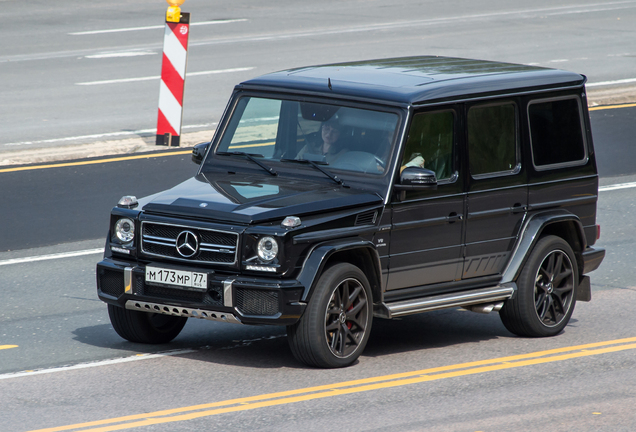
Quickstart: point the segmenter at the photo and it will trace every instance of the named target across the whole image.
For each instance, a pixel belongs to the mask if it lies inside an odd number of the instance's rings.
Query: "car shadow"
[[[281,368],[304,369],[309,368],[295,360],[288,345],[285,326],[241,326],[190,319],[181,334],[171,343],[152,345],[128,342],[119,337],[110,324],[79,328],[74,331],[74,340],[89,345],[114,351],[112,356],[167,352],[179,350],[194,350],[188,353],[176,354],[180,357],[210,363],[261,369],[274,369]],[[378,357],[467,343],[476,343],[502,337],[514,337],[504,327],[497,314],[483,315],[455,309],[414,315],[392,320],[375,319],[369,341],[362,357]]]

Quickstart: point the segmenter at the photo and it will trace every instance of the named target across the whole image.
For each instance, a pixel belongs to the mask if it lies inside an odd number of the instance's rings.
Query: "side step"
[[[388,303],[383,303],[374,311],[374,315],[384,318],[392,318],[441,309],[457,307],[464,307],[470,310],[478,311],[483,313],[490,309],[490,311],[499,309],[499,303],[512,297],[517,288],[515,283],[509,283],[492,287],[426,297],[406,300]],[[472,308],[471,305],[483,305],[483,307],[476,308]]]

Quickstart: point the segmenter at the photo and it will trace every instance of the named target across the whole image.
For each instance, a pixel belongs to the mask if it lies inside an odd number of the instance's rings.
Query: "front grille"
[[[124,293],[125,287],[124,280],[124,276],[123,272],[110,270],[106,269],[99,269],[99,287],[102,293],[115,297],[119,297]]]
[[[181,261],[231,265],[236,262],[238,238],[238,233],[220,231],[216,230],[151,222],[142,222],[141,230],[142,234],[141,243],[142,253],[153,256],[158,256]],[[189,231],[196,237],[198,244],[198,249],[194,255],[186,258],[177,251],[177,238],[185,231]]]
[[[279,307],[278,292],[274,291],[246,289],[238,288],[235,293],[236,308],[244,315],[249,315],[272,316],[279,313]]]

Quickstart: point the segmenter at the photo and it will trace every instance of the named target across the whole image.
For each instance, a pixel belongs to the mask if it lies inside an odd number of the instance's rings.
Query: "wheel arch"
[[[502,277],[502,283],[514,282],[518,277],[527,259],[528,255],[540,238],[549,235],[554,235],[562,238],[571,246],[576,258],[579,276],[583,274],[584,263],[582,253],[586,246],[586,239],[582,224],[578,216],[563,210],[556,210],[547,212],[537,213],[529,216],[523,226],[507,266],[504,270]]]
[[[368,279],[375,303],[380,300],[382,291],[380,259],[373,243],[360,238],[353,238],[318,244],[310,253],[306,259],[298,279],[305,288],[301,301],[308,301],[313,293],[318,278],[327,267],[338,262],[347,262],[359,268]]]

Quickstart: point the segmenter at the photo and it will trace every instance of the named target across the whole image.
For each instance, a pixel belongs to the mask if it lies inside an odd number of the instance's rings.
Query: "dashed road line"
[[[108,80],[97,81],[76,83],[76,85],[83,86],[88,86],[125,83],[143,81],[157,80],[161,78],[158,74],[157,76],[140,77]],[[244,67],[240,68],[233,68],[227,69],[206,71],[196,72],[186,72],[186,77],[228,73],[231,73],[247,71],[255,69],[255,67]]]
[[[166,26],[162,25],[152,25],[154,26],[132,27],[128,28],[110,29],[102,30],[84,31],[67,33],[70,35],[76,36],[79,35],[88,35],[101,34],[123,32],[138,31],[158,29],[162,29]],[[190,26],[217,25],[220,24],[224,24],[249,21],[247,19],[230,19],[226,20],[219,20],[209,21],[190,23]]]

